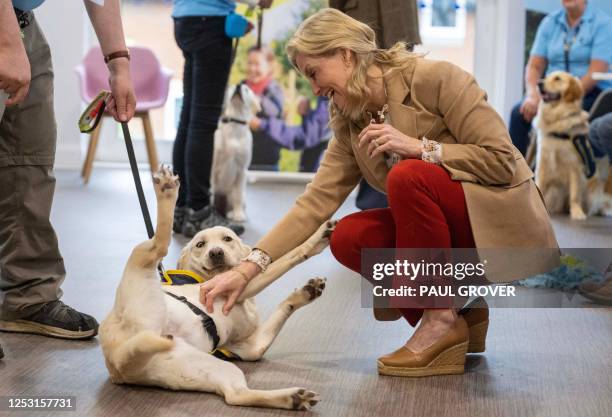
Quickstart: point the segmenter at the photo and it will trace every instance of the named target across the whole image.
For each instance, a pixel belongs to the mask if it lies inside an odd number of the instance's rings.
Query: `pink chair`
[[[158,159],[150,117],[149,110],[165,106],[167,100],[172,73],[169,69],[162,67],[154,54],[150,49],[141,47],[131,47],[130,52],[131,57],[130,64],[131,74],[137,102],[135,116],[142,119],[149,162],[152,173],[158,168]],[[93,47],[87,54],[80,65],[75,69],[79,77],[81,97],[86,103],[91,102],[101,90],[108,90],[109,71],[104,63],[103,55],[99,47]],[[86,184],[89,180],[93,166],[93,162],[101,131],[102,119],[97,127],[91,134],[86,155],[81,174]]]

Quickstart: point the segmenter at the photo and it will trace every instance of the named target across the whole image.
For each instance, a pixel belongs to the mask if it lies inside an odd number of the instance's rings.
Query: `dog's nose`
[[[541,79],[537,81],[537,85],[540,92],[543,93],[544,91],[544,81],[545,80]]]
[[[214,264],[219,264],[223,263],[224,259],[224,253],[223,249],[219,248],[214,248],[209,251],[209,256],[211,260],[212,260]]]

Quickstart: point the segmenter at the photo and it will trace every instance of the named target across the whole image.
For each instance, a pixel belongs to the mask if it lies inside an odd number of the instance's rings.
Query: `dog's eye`
[[[202,241],[201,241],[197,243],[196,246],[198,248],[203,248],[201,247],[205,246],[206,242]]]
[[[226,236],[222,239],[226,242],[230,242],[233,241],[232,237],[228,236]]]

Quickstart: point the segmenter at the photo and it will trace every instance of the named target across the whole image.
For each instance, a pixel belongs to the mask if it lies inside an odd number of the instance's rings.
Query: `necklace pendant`
[[[378,121],[378,122],[382,124],[385,122],[386,113],[388,112],[388,105],[386,104],[384,104],[381,110],[377,111]]]

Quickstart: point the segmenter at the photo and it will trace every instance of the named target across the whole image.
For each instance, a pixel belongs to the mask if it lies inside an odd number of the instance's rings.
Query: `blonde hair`
[[[378,64],[387,68],[386,75],[393,71],[404,69],[410,65],[414,58],[422,56],[408,51],[405,43],[399,42],[389,49],[379,49],[376,44],[375,33],[370,27],[334,9],[324,8],[307,19],[301,24],[286,46],[286,51],[293,66],[299,71],[296,62],[298,54],[310,56],[330,56],[342,49],[350,50],[354,58],[354,70],[347,83],[347,103],[344,110],[339,109],[334,103],[330,101],[330,126],[337,134],[345,134],[350,122],[357,122],[363,119],[371,92],[366,83],[368,78],[367,71],[372,64]]]

